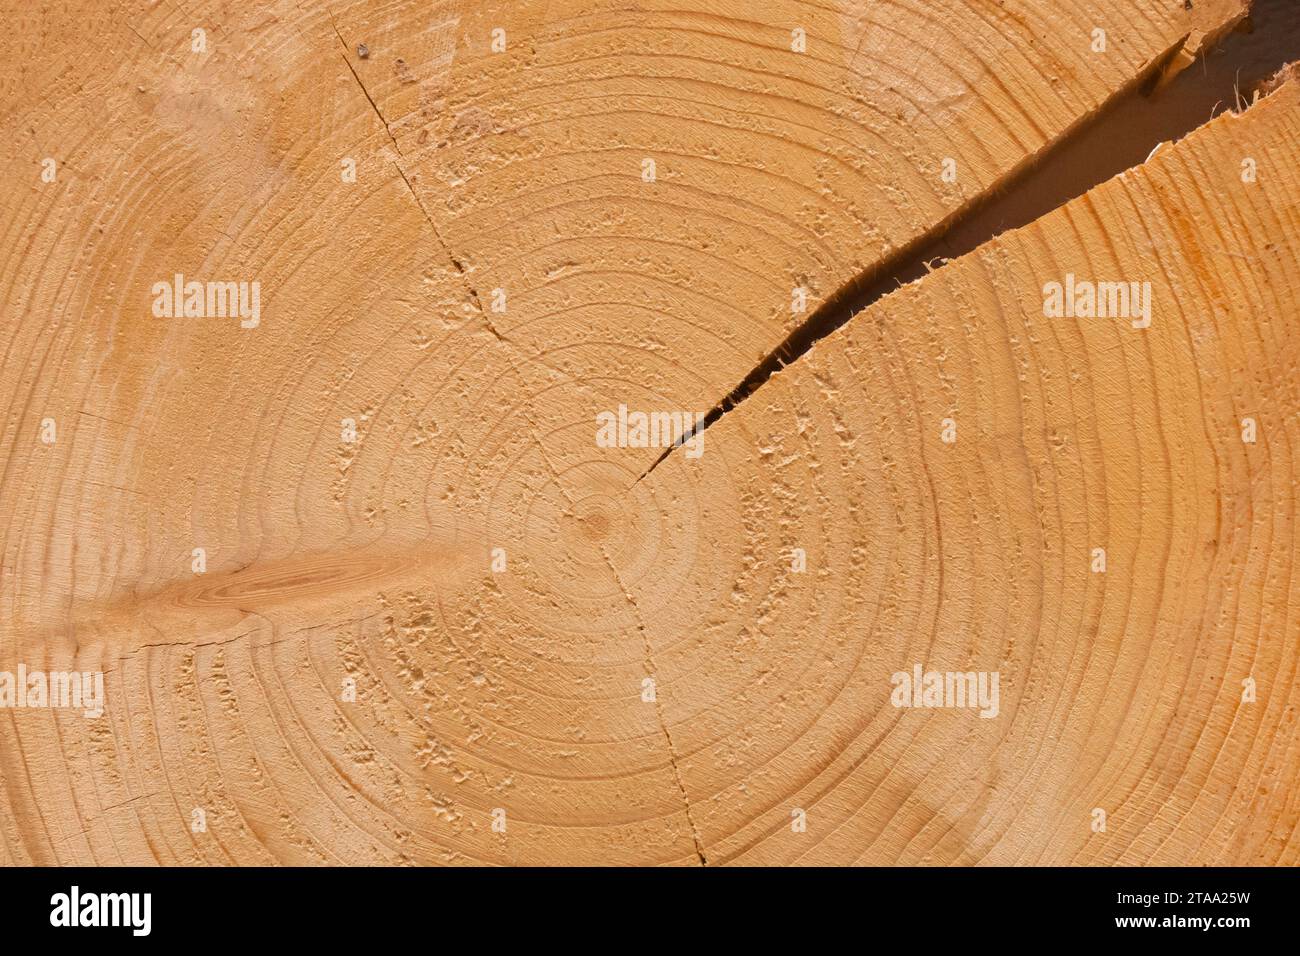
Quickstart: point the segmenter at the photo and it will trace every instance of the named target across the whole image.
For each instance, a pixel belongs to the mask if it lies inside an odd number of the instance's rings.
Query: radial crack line
[[[476,288],[469,282],[466,269],[453,253],[443,237],[434,217],[428,211],[399,162],[394,161],[394,165],[417,206],[430,226],[436,240],[449,261],[464,280],[466,288],[475,307],[482,315],[485,323],[494,336],[502,341],[507,341],[493,326],[479,298]]]
[[[348,46],[338,29],[331,12],[327,10],[333,30],[343,49],[342,57],[356,83],[382,124],[399,157],[404,156],[389,124],[347,56]],[[394,159],[394,165],[402,179],[431,228],[438,243],[448,260],[463,278],[467,275],[464,266],[454,255],[444,239],[435,221],[414,189],[400,162]],[[477,291],[466,279],[466,287],[472,302],[482,317],[489,332],[500,341],[508,341],[492,323],[478,296]]]
[[[1128,98],[1142,93],[1163,77],[1186,47],[1190,35],[1184,35],[1161,54],[1155,57],[1097,107],[1079,117],[1052,140],[1026,156],[1009,171],[935,225],[914,237],[893,253],[883,257],[844,283],[712,407],[702,422],[691,434],[685,434],[660,454],[635,481],[643,480],[686,440],[711,426],[761,387],[775,373],[799,360],[817,343],[884,296],[905,284],[902,278],[911,275],[909,282],[947,266],[947,262],[931,268],[926,254],[948,234],[986,211],[993,203],[1023,184],[1030,174],[1052,160]],[[993,227],[972,248],[978,248],[1004,231]],[[1099,177],[1089,189],[1124,170],[1116,169]],[[1077,197],[1071,197],[1056,208]]]
[[[656,692],[653,702],[657,721],[664,738],[674,780],[682,799],[684,813],[692,838],[696,854],[702,866],[707,866],[707,861],[700,835],[692,814],[688,793],[685,787],[677,761],[676,747],[665,720]],[[657,672],[643,617],[633,595],[627,588],[603,545],[598,545],[598,549],[616,584],[631,608],[643,646],[643,664],[651,677]],[[538,448],[544,463],[571,508],[574,503],[549,456],[545,445],[538,436],[533,422],[529,418],[528,425],[531,438]]]
[[[353,66],[347,55],[348,47],[337,27],[331,11],[327,9],[333,30],[343,50],[342,57],[354,79],[372,108],[375,114],[381,121],[398,155],[403,155],[390,126]]]
[[[681,794],[685,814],[691,833],[696,853],[702,866],[708,866],[701,838],[692,814],[689,798],[677,761],[677,749],[664,717],[662,706],[659,701],[656,687],[653,703],[656,716],[667,746],[668,754],[675,782]],[[644,663],[653,682],[657,670],[643,617],[632,593],[628,590],[604,546],[600,545],[598,549],[632,609],[643,643]]]

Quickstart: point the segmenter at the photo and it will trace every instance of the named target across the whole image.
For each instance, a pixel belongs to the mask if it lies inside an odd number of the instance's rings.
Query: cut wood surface
[[[1300,811],[1296,603],[1297,259],[1297,81],[1225,116],[1029,227],[1002,236],[868,307],[677,450],[600,440],[602,415],[708,412],[824,302],[870,280],[983,201],[1116,99],[1181,68],[1245,15],[1239,0],[807,3],[303,3],[244,8],[10,4],[0,38],[3,147],[0,537],[0,860],[10,864],[975,864],[1297,864]],[[5,703],[3,679],[19,672],[103,672],[103,713]],[[159,315],[159,288],[189,281],[258,284],[257,315]],[[996,677],[996,703],[935,707],[898,689],[917,670]],[[1136,283],[1130,315],[1079,315],[1074,282]]]
[[[699,470],[674,456],[645,480],[661,510],[698,514],[697,556],[672,611],[658,609],[659,579],[632,593],[649,617],[662,680],[683,690],[664,701],[685,786],[711,859],[769,863],[1296,864],[1300,770],[1295,491],[1300,401],[1298,323],[1300,186],[1290,169],[1300,142],[1300,91],[1294,81],[1241,116],[1229,115],[1031,226],[1006,235],[869,308],[709,428]],[[966,710],[897,710],[879,689],[917,662],[938,670],[1000,672],[1002,697],[996,720],[973,720]],[[1044,318],[1043,287],[1071,276],[1150,281],[1151,325],[1138,330],[1127,317]],[[793,834],[777,809],[818,806],[820,835]],[[1242,157],[1275,171],[1272,186],[1242,184]],[[805,547],[808,574],[791,576],[783,556]],[[1095,808],[1107,813],[1104,834],[1088,826]],[[1244,682],[1265,693],[1244,702]]]

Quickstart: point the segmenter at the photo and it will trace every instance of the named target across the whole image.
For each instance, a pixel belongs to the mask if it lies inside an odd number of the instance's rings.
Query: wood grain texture
[[[0,669],[103,671],[105,714],[0,706],[0,859],[9,864],[1297,863],[1295,492],[1297,127],[1294,81],[1052,214],[879,301],[706,430],[699,457],[597,445],[596,415],[619,408],[706,412],[808,315],[791,311],[792,289],[808,289],[808,309],[941,230],[1115,98],[1179,66],[1243,15],[1237,0],[1005,2],[747,3],[301,3],[6,10],[0,282],[4,329],[0,490]],[[1000,674],[999,715],[891,706],[891,675],[914,666]],[[1042,288],[1065,277],[1151,282],[1153,322],[1044,316]],[[153,316],[153,286],[175,276],[260,283],[260,321]]]
[[[705,432],[714,445],[694,469],[676,454],[645,480],[664,511],[700,513],[696,573],[680,590],[702,599],[680,603],[653,633],[666,682],[687,688],[664,705],[711,863],[1295,864],[1297,813],[1296,467],[1297,419],[1297,189],[1290,170],[1300,139],[1300,91],[1294,81],[1240,116],[1228,115],[1031,226],[1005,235],[870,307]],[[1002,704],[996,720],[973,719],[970,710],[898,710],[882,695],[891,675],[919,662],[939,670],[1001,672]],[[1069,274],[1150,281],[1153,323],[1140,331],[1124,318],[1044,318],[1042,287]],[[790,832],[784,807],[817,807],[819,836]],[[1242,184],[1242,156],[1274,172],[1269,186]],[[785,558],[795,546],[807,549],[807,574],[791,575]],[[1107,811],[1106,832],[1089,829],[1093,808]],[[651,605],[658,583],[633,593],[640,606]],[[1106,572],[1093,573],[1093,548],[1106,549]],[[1243,703],[1243,679],[1267,690]],[[1257,423],[1255,443],[1242,441],[1245,418]],[[955,423],[955,442],[942,441],[943,420]]]

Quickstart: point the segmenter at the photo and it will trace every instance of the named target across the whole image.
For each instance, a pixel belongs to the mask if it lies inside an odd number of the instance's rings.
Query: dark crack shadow
[[[1180,52],[1184,41],[1167,51],[1104,105],[1007,175],[995,188],[976,198],[959,212],[837,290],[708,412],[701,426],[664,451],[636,481],[640,481],[694,434],[706,429],[760,388],[774,373],[798,360],[820,341],[887,294],[972,251],[1002,233],[1032,223],[1125,170],[1142,164],[1161,143],[1177,141],[1224,110],[1245,108],[1256,90],[1289,62],[1300,60],[1300,3],[1295,0],[1256,0],[1249,19],[1157,89],[1167,64]]]

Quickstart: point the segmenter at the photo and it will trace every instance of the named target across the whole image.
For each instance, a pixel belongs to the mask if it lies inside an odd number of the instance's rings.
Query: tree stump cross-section
[[[977,211],[1121,99],[1161,85],[1242,22],[1245,0],[716,2],[304,3],[8,7],[4,52],[0,403],[0,860],[8,864],[905,864],[1297,864],[1296,491],[1299,87],[1292,76],[1085,194],[882,297],[780,367],[783,342]],[[778,370],[726,402],[765,361]]]

